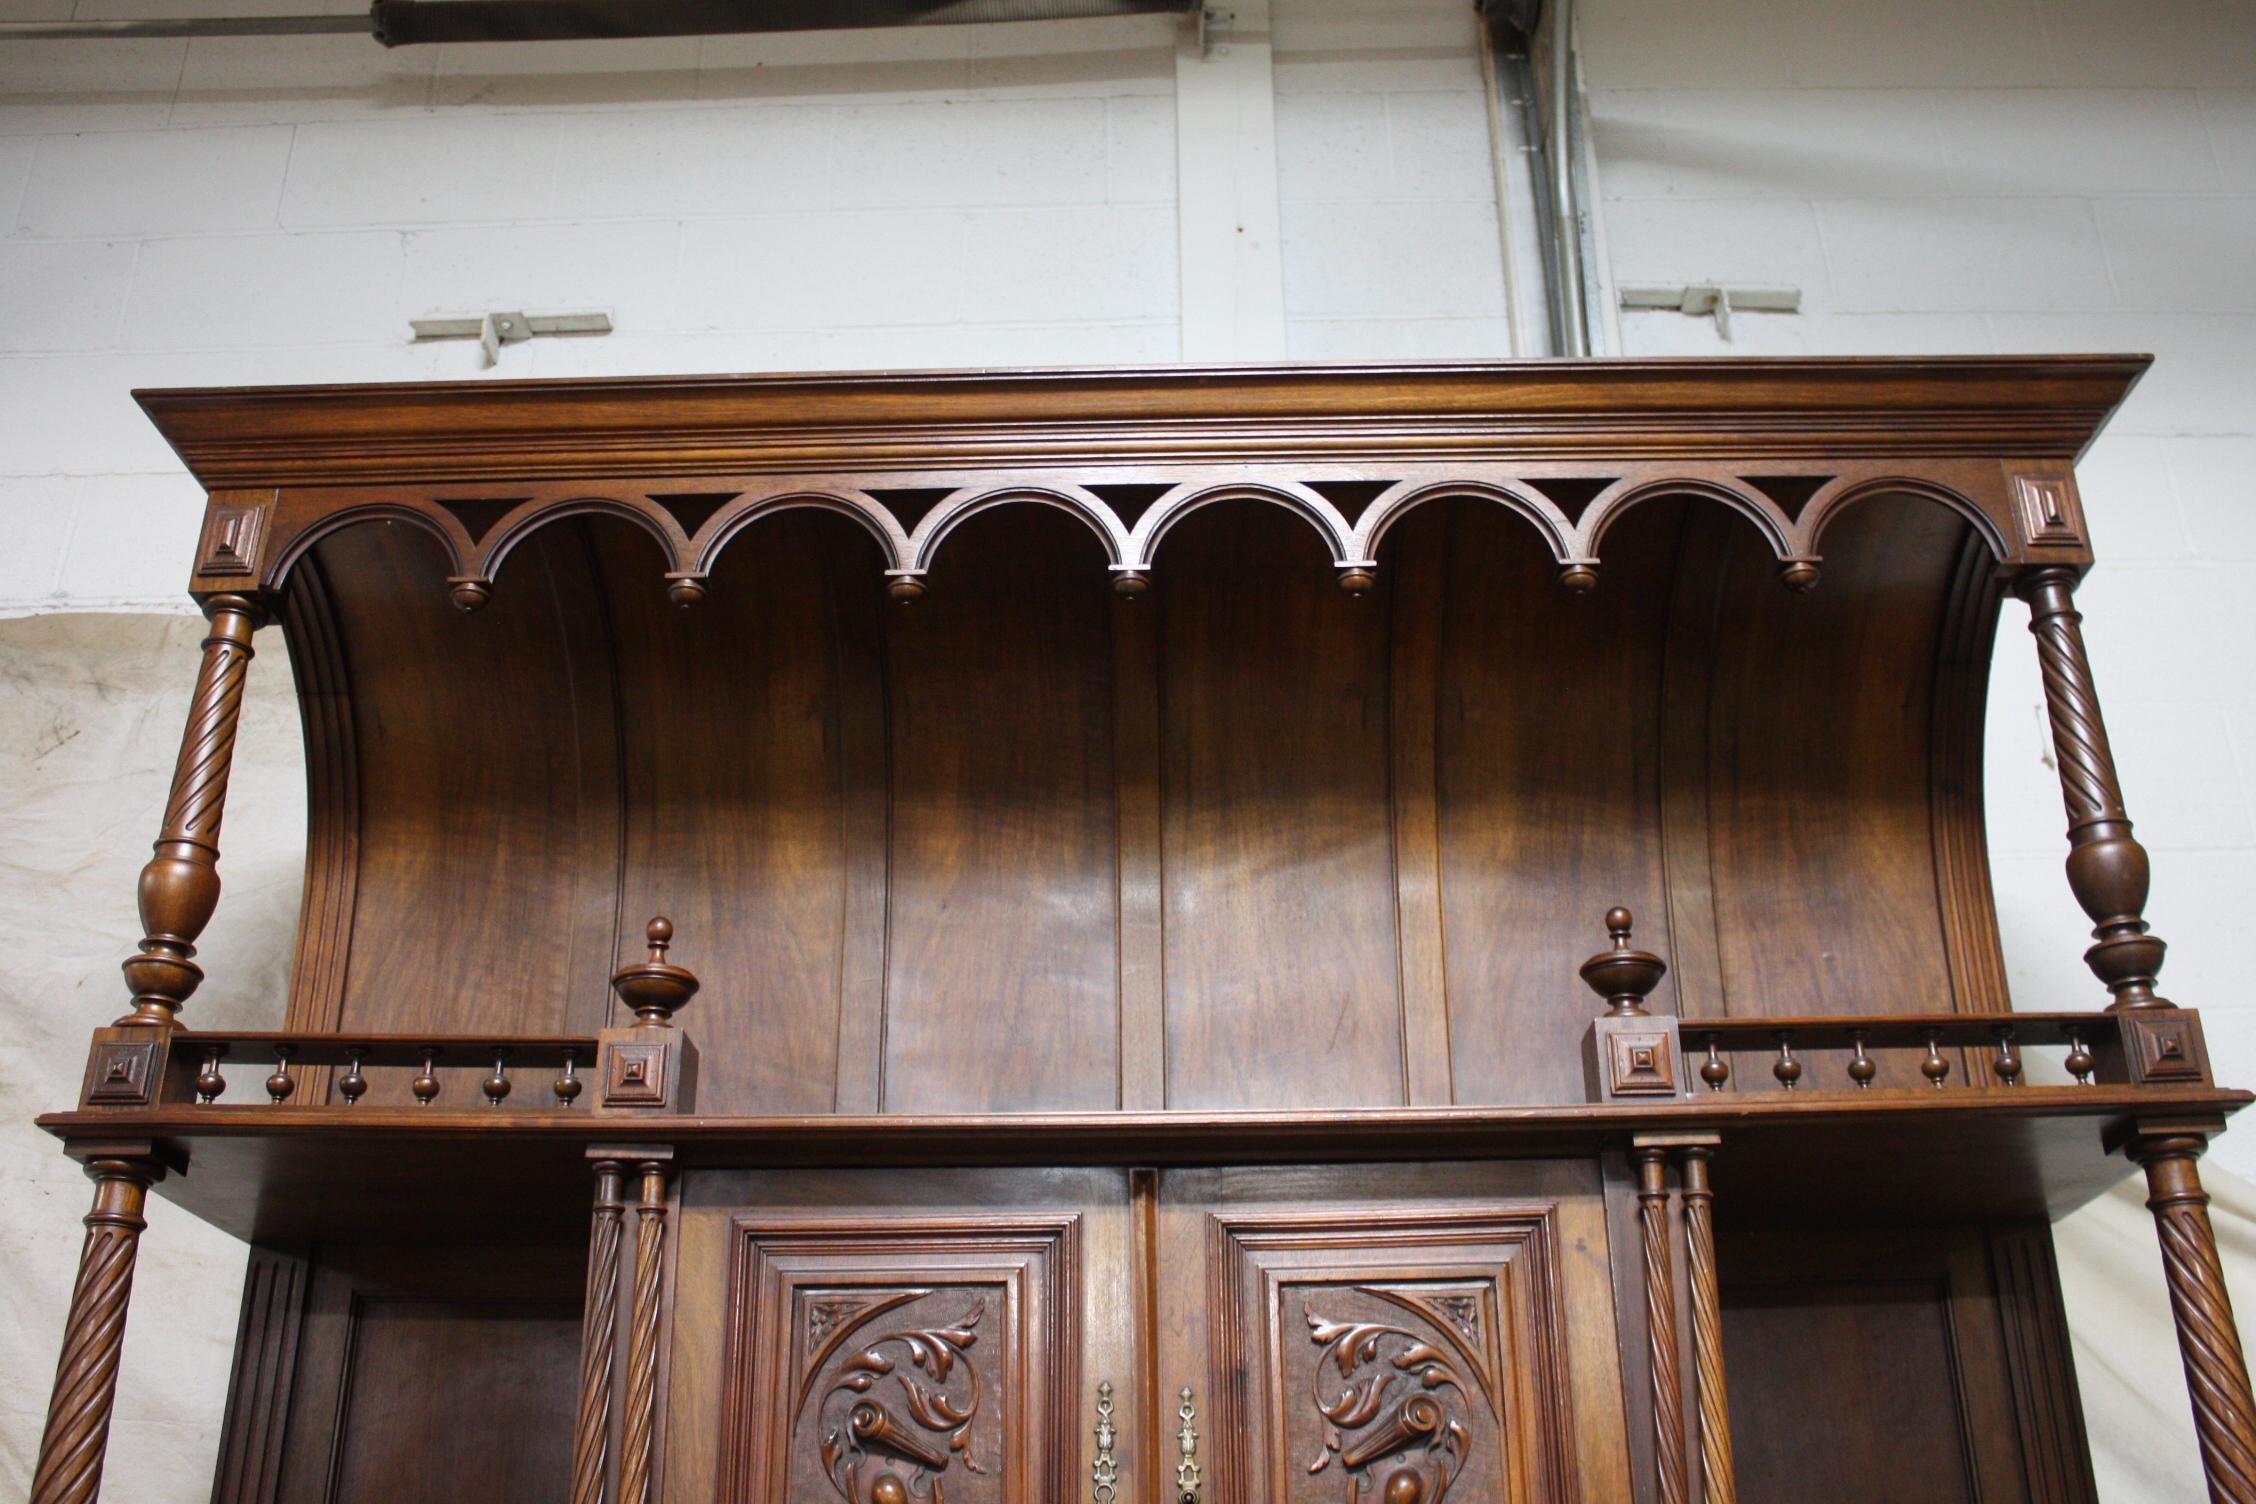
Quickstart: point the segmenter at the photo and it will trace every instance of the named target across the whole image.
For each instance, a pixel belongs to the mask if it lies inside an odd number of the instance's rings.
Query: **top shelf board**
[[[497,478],[884,472],[1118,464],[1124,457],[1189,464],[1280,461],[1353,465],[1539,458],[1903,456],[2074,460],[2150,364],[2144,355],[2010,357],[1540,361],[1363,366],[1300,365],[640,378],[140,391],[140,404],[206,488]]]

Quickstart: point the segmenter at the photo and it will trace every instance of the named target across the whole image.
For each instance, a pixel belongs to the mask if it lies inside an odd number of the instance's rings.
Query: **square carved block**
[[[256,573],[269,504],[265,499],[254,502],[223,501],[215,498],[208,507],[205,525],[198,545],[196,574],[203,577],[250,577]]]
[[[1403,1499],[1491,1504],[1524,1504],[1577,1497],[1565,1309],[1556,1210],[1549,1202],[1466,1209],[1211,1215],[1212,1270],[1209,1371],[1214,1404],[1207,1498],[1215,1504],[1316,1504]]]
[[[1611,1091],[1614,1096],[1647,1096],[1674,1097],[1677,1093],[1674,1039],[1665,1031],[1623,1031],[1611,1033],[1608,1037]]]
[[[2084,526],[2073,481],[2066,477],[2023,475],[2012,478],[2016,511],[2025,542],[2032,545],[2079,546],[2084,543]]]
[[[108,1041],[97,1042],[92,1051],[85,1093],[86,1105],[98,1107],[144,1106],[154,1100],[154,1081],[161,1049],[157,1041]]]
[[[2210,1080],[2209,1065],[2199,1019],[2194,1014],[2173,1012],[2164,1014],[2127,1013],[2124,1018],[2127,1053],[2136,1084],[2177,1085],[2203,1085]]]
[[[1680,1094],[1678,1032],[1675,1018],[1657,1017],[1601,1017],[1592,1023],[1588,1059],[1594,1079],[1591,1083],[1598,1100],[1674,1098]]]
[[[1077,1498],[1081,1332],[1079,1315],[1080,1217],[1072,1215],[961,1217],[940,1221],[863,1213],[775,1219],[738,1217],[731,1227],[728,1353],[724,1373],[721,1498],[729,1504],[875,1504],[946,1499],[947,1504],[1044,1504]]]
[[[603,1103],[605,1107],[661,1108],[667,1105],[670,1041],[632,1041],[609,1043],[604,1048]]]

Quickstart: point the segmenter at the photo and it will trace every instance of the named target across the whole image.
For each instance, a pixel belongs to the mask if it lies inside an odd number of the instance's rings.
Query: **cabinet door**
[[[1160,1213],[1161,1383],[1170,1397],[1191,1386],[1201,1504],[1496,1504],[1627,1497],[1600,1197],[1595,1172],[1579,1165],[1464,1165],[1178,1172],[1163,1178]]]
[[[892,1171],[704,1174],[686,1186],[665,1498],[748,1504],[1049,1504],[1085,1496],[1086,1373],[1126,1347],[1126,1179],[1118,1172]]]

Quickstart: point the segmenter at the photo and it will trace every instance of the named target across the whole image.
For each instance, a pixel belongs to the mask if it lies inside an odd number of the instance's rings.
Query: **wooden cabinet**
[[[664,1497],[783,1504],[818,1498],[869,1504],[945,1499],[964,1504],[1009,1504],[1079,1496],[1089,1367],[1115,1358],[1128,1325],[1127,1198],[1123,1173],[798,1174],[698,1177],[685,1201],[679,1296],[673,1323],[674,1404]]]
[[[1530,1163],[1170,1171],[1160,1179],[1159,1216],[1163,1290],[1159,1348],[1163,1395],[1180,1375],[1209,1398],[1212,1447],[1206,1498],[1228,1504],[1308,1504],[1345,1499],[1435,1504],[1444,1499],[1522,1504],[1627,1498],[1602,1198],[1592,1164]]]
[[[1026,1501],[1078,1496],[1093,1467],[1096,1388],[1112,1384],[1122,1497],[1174,1497],[1186,1459],[1203,1500],[1247,1504],[1340,1497],[1534,1501],[1628,1497],[1620,1449],[1586,1444],[1620,1425],[1603,1203],[1594,1167],[1581,1162],[1093,1172],[783,1173],[697,1177],[685,1197],[674,1325],[667,1497],[783,1504],[800,1499]],[[1196,1441],[1183,1452],[1184,1406]]]
[[[98,1486],[133,1259],[152,1189],[258,1246],[215,1498],[225,1504],[556,1498],[595,1504],[1719,1504],[1825,1496],[2086,1502],[2091,1490],[2044,1223],[2145,1169],[2215,1498],[2256,1504],[2256,1415],[2193,1163],[2249,1095],[2213,1081],[2197,1013],[2170,1000],[2073,593],[2091,558],[2072,466],[2145,362],[2087,356],[918,374],[159,392],[142,401],[209,494],[190,585],[212,623],[141,899],[123,1018],[96,1030],[74,1108],[42,1118],[96,1182],[33,1501],[89,1504]],[[297,965],[271,1031],[195,1029],[196,941],[219,899],[220,823],[246,673],[278,623],[304,707],[311,812]],[[2009,998],[1989,884],[1980,752],[1989,660],[2013,601],[2028,608],[2066,804],[2069,888],[2094,924],[2084,996]]]

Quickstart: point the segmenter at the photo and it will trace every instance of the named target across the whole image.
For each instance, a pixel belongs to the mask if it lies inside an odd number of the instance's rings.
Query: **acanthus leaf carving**
[[[945,1504],[944,1475],[956,1461],[974,1475],[987,1472],[973,1454],[974,1427],[982,1401],[982,1379],[969,1351],[977,1344],[988,1301],[981,1295],[963,1316],[944,1325],[903,1327],[877,1336],[844,1362],[820,1402],[820,1446],[823,1471],[846,1504]],[[872,1307],[890,1309],[897,1301],[872,1302]]]
[[[1373,1321],[1334,1322],[1311,1310],[1306,1314],[1312,1341],[1324,1348],[1312,1380],[1312,1401],[1323,1421],[1322,1448],[1307,1469],[1311,1475],[1323,1472],[1337,1459],[1345,1473],[1348,1504],[1376,1495],[1385,1504],[1441,1504],[1471,1453],[1472,1435],[1446,1396],[1454,1394],[1459,1405],[1467,1400],[1463,1380],[1441,1348],[1403,1328]],[[1337,1369],[1337,1381],[1327,1377],[1327,1369]]]

